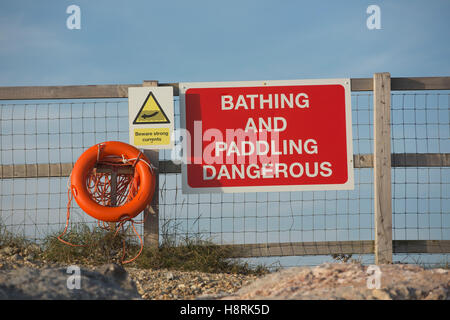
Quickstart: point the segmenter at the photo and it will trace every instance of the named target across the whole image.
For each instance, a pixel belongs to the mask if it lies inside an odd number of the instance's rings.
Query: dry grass
[[[229,248],[217,245],[210,241],[194,236],[176,241],[170,236],[166,229],[164,229],[161,246],[157,249],[145,248],[135,261],[127,265],[139,268],[152,269],[167,269],[189,271],[197,271],[213,273],[227,273],[258,274],[267,273],[268,269],[262,265],[252,266],[238,259],[233,259],[233,252]],[[116,233],[98,228],[91,229],[86,224],[77,224],[70,227],[67,233],[63,236],[64,240],[74,244],[83,244],[83,246],[70,246],[59,241],[57,237],[60,233],[48,235],[42,243],[39,258],[48,262],[68,264],[99,265],[112,262],[119,263],[123,260],[124,246],[125,241],[125,260],[132,258],[137,254],[140,248],[134,234]],[[31,243],[22,238],[14,236],[8,232],[0,222],[0,247],[12,246],[22,250]]]

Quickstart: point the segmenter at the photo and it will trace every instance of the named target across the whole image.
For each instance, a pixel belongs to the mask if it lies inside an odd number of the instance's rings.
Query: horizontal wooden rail
[[[0,100],[35,100],[44,99],[48,100],[55,99],[75,99],[128,98],[128,87],[139,87],[143,84],[116,84],[114,85],[79,85],[57,86],[22,86],[0,87]],[[404,90],[450,90],[450,77],[409,77],[407,78],[391,78],[391,91]],[[362,91],[373,91],[373,78],[353,78],[351,81],[351,90],[355,92]],[[175,96],[179,96],[179,83],[159,83],[158,86],[169,86],[173,87]]]
[[[26,164],[0,165],[0,179],[48,177],[65,177],[70,175],[73,167],[73,163],[54,163],[52,164]],[[405,154],[391,154],[392,167],[450,167],[450,153],[438,154],[433,153],[425,154],[416,154],[409,153]],[[373,168],[373,156],[370,154],[358,154],[354,156],[354,168]],[[168,160],[159,162],[160,173],[164,174],[171,173],[181,173],[181,165]]]
[[[316,255],[349,254],[374,254],[374,241],[368,240],[366,241],[338,241],[316,242],[298,242],[276,243],[248,244],[243,244],[221,245],[226,248],[233,252],[233,257],[238,258],[263,257],[280,256],[293,256]],[[450,240],[393,240],[393,253],[450,253]]]
[[[406,77],[404,78],[391,78],[391,91],[396,91],[419,90],[450,90],[450,77]]]
[[[399,78],[391,78],[391,91],[423,90],[450,90],[450,77],[403,77]],[[351,91],[373,91],[373,78],[352,78],[351,81]]]
[[[450,167],[450,153],[428,153],[424,154],[420,153],[403,153],[399,154],[391,154],[391,166],[394,167]],[[373,168],[373,154],[355,154],[354,157],[354,168]]]
[[[33,178],[56,177],[68,177],[71,173],[74,163],[53,163],[51,164],[26,164],[4,165],[0,165],[0,179],[25,178]],[[161,173],[181,173],[181,166],[170,161],[161,161],[159,162]],[[120,168],[119,173],[129,173],[129,167]],[[104,167],[100,167],[96,170],[100,172],[109,172],[108,168]]]
[[[21,86],[13,87],[0,87],[0,100],[30,100],[53,99],[89,99],[94,98],[98,99],[103,98],[128,98],[128,88],[141,86],[141,84],[123,84],[121,85],[88,85],[54,86],[37,86],[19,87]]]
[[[233,257],[238,258],[263,257],[280,256],[293,256],[316,255],[347,254],[372,254],[374,251],[374,241],[336,241],[332,242],[297,242],[275,243],[247,244],[243,244],[221,245],[226,249],[231,251]]]

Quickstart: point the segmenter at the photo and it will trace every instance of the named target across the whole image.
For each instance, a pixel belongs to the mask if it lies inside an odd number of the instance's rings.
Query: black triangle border
[[[153,124],[170,123],[170,121],[163,109],[156,98],[153,94],[152,91],[150,91],[135,118],[133,122],[133,124],[137,125],[144,124]],[[156,103],[158,107],[164,116],[167,121],[163,121],[155,122],[156,121],[150,122],[140,122],[138,123],[136,122],[144,107],[150,96],[152,96]]]

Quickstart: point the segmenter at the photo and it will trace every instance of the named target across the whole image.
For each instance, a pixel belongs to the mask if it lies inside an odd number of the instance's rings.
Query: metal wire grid
[[[0,105],[0,129],[1,133],[0,146],[1,153],[0,158],[2,165],[14,164],[71,163],[75,162],[85,149],[97,143],[109,140],[119,140],[126,141],[128,137],[128,105],[126,99],[113,101],[44,102],[12,103]],[[62,230],[65,224],[68,198],[67,189],[68,177],[47,177],[49,178],[4,179],[0,180],[0,220],[11,232],[36,241],[42,240],[46,236]],[[84,222],[92,225],[97,222],[86,214],[73,201],[71,208],[71,222]]]
[[[181,174],[160,174],[160,222],[162,239],[170,238],[176,241],[193,236],[219,243],[258,243],[312,241],[373,240],[373,168],[355,169],[355,191],[330,191],[187,195],[181,192]],[[14,103],[0,105],[1,133],[1,164],[61,163],[74,162],[85,149],[99,142],[110,140],[128,141],[128,109],[127,100],[101,101]],[[449,168],[393,168],[393,179],[394,239],[449,239]],[[49,233],[62,229],[65,222],[67,198],[66,178],[0,179],[0,218],[9,229],[30,239],[39,240]],[[392,93],[392,153],[425,152],[448,153],[450,149],[448,129],[449,95],[437,93]],[[373,149],[373,119],[372,94],[353,93],[352,97],[353,145],[355,154],[371,154]],[[82,212],[73,201],[72,210],[72,222],[83,221],[90,224],[95,221]],[[180,126],[179,103],[175,98],[175,128]],[[171,160],[170,149],[160,152],[160,160]]]
[[[326,192],[302,192],[227,194],[180,195],[181,178],[177,176],[172,178],[173,188],[165,187],[161,191],[165,196],[160,203],[161,224],[169,226],[167,230],[174,236],[181,239],[194,235],[204,239],[208,239],[220,244],[239,243],[268,243],[355,240],[373,240],[373,209],[370,205],[371,195],[362,190],[347,192],[334,191]],[[371,184],[364,181],[372,178],[364,172],[356,175],[357,184],[368,190],[372,188]],[[357,169],[357,171],[371,171],[371,169]]]
[[[450,168],[446,167],[415,167],[401,168],[397,167],[392,169],[392,175],[393,187],[392,191],[393,201],[393,240],[450,240]],[[392,153],[450,153],[450,94],[446,93],[411,92],[409,93],[393,93],[391,104],[391,117]]]
[[[271,243],[324,241],[357,240],[373,240],[373,168],[357,168],[355,172],[355,191],[278,192],[219,194],[183,194],[181,188],[181,174],[168,174],[163,176],[160,183],[160,223],[163,227],[164,236],[176,241],[188,238],[197,238],[223,244]],[[373,149],[372,106],[372,94],[353,94],[352,98],[353,112],[353,141],[355,153],[371,154]],[[175,125],[179,128],[179,103],[175,100]],[[171,151],[167,150],[160,153],[161,160],[171,160]]]

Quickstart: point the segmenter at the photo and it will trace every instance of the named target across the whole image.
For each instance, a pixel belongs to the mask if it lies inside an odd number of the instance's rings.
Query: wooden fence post
[[[387,264],[392,263],[392,255],[393,251],[392,238],[392,204],[391,181],[391,145],[390,141],[391,137],[390,123],[391,91],[391,79],[389,73],[375,73],[373,79],[374,119],[374,204],[375,226],[375,264]]]
[[[112,206],[116,206],[117,204],[117,170],[116,172],[114,168],[111,168],[111,172],[110,176],[111,182],[110,180],[111,185],[111,189],[110,192],[111,196],[111,200],[110,205]],[[116,223],[114,222],[109,222],[108,224],[111,232],[115,232],[116,230]]]
[[[144,211],[145,222],[144,223],[144,245],[148,248],[159,248],[159,152],[158,148],[153,150],[145,150],[144,153],[150,161],[154,167],[155,179],[156,181],[155,186],[155,190],[152,201],[148,207]],[[158,86],[158,81],[144,81],[142,86]]]

